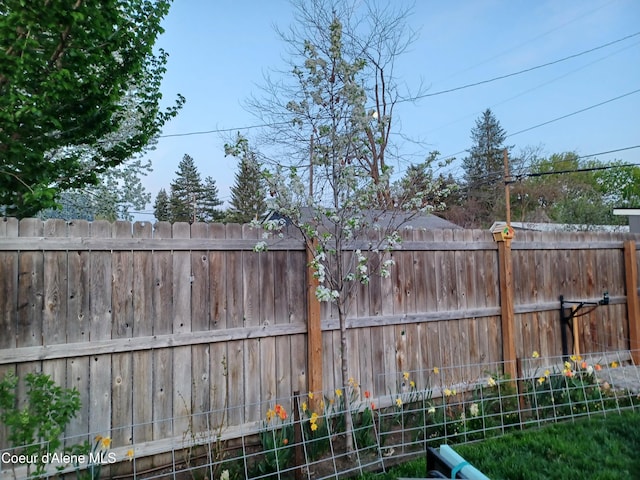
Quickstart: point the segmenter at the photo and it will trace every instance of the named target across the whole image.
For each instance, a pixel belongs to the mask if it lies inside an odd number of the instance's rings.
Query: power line
[[[640,145],[635,145],[633,146],[625,147],[607,151],[601,152],[596,153],[588,155],[583,155],[576,158],[579,159],[594,157],[599,155],[603,155],[613,153],[640,148]]]
[[[584,55],[626,40],[634,37],[640,35],[640,31],[621,38],[593,48],[556,60],[522,70],[484,80],[436,92],[420,95],[412,98],[411,101],[424,98],[436,96],[461,90],[481,85],[508,78],[556,64]]]
[[[623,94],[619,96],[590,106],[556,118],[513,133],[506,136],[508,138],[534,129],[569,117],[592,109],[634,94],[640,92],[640,89],[636,89],[636,90]]]
[[[603,155],[636,149],[640,148],[640,145],[632,145],[634,146],[623,147],[595,153],[587,154],[575,157],[576,160],[595,157]],[[494,177],[503,174],[502,170],[493,171],[487,172],[478,179],[481,180],[480,185],[489,185]],[[521,173],[523,174],[512,174],[511,176],[519,181],[523,178],[531,176],[538,176],[533,174]],[[629,166],[640,166],[640,164],[631,163],[631,164],[607,166],[605,169]],[[523,164],[520,169],[523,170],[531,167],[525,167]],[[589,169],[583,170],[571,170],[574,171],[589,171]],[[593,168],[597,170],[603,168],[597,167]],[[548,174],[560,173],[559,172],[551,172]],[[458,171],[462,168],[459,168],[455,171]],[[453,171],[448,173],[453,174]],[[459,153],[466,152],[464,151]],[[557,161],[561,162],[562,160]]]
[[[399,100],[399,102],[406,102],[453,92],[493,82],[499,80],[515,76],[532,71],[556,64],[602,49],[640,35],[640,31],[621,38],[566,57],[522,70],[504,75],[440,91],[421,95],[404,100]],[[173,134],[160,135],[158,138],[165,138],[189,136],[219,133],[227,133],[235,131],[254,129],[288,124],[288,121],[274,122],[231,128],[224,128]],[[513,135],[522,132],[518,132]]]
[[[632,164],[613,165],[594,167],[580,168],[572,169],[558,170],[546,172],[538,172],[518,175],[518,176],[515,180],[507,181],[506,180],[505,184],[509,184],[514,183],[524,178],[537,177],[560,174],[573,173],[589,172],[605,170],[616,168],[635,167],[640,165],[639,163],[630,163]]]
[[[286,122],[277,122],[261,124],[252,125],[240,127],[231,128],[215,129],[203,131],[188,132],[182,133],[161,135],[157,138],[181,137],[196,135],[200,135],[218,133],[226,133],[243,130],[253,129],[267,127],[271,126],[284,125],[291,122]]]
[[[590,106],[584,108],[570,113],[527,128],[507,135],[506,138],[507,138],[532,130],[549,124],[575,115],[612,102],[631,95],[640,92],[640,88],[635,90]],[[444,160],[453,158],[458,155],[467,152],[467,149],[439,157],[439,158]],[[633,148],[637,147],[629,147],[629,149]]]

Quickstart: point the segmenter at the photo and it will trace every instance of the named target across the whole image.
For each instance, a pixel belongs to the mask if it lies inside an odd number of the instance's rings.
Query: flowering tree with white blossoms
[[[389,93],[375,89],[376,98],[368,98],[367,79],[369,57],[364,49],[354,56],[352,48],[345,49],[345,34],[339,15],[326,16],[327,24],[315,23],[316,31],[302,45],[300,55],[303,61],[292,70],[298,84],[297,94],[285,105],[294,128],[305,128],[312,132],[309,144],[310,165],[306,167],[279,166],[265,173],[272,211],[277,212],[279,218],[262,224],[267,232],[281,229],[289,222],[300,230],[312,257],[311,265],[319,284],[316,290],[317,300],[334,303],[338,315],[341,335],[341,373],[343,386],[349,385],[350,373],[346,322],[350,304],[355,297],[358,285],[368,283],[372,275],[389,276],[393,261],[391,251],[399,247],[401,240],[399,229],[415,216],[430,210],[423,200],[439,185],[413,194],[412,199],[394,199],[390,192],[391,168],[385,166],[373,177],[369,167],[371,158],[380,156],[380,146],[387,144],[391,121],[391,115],[366,106],[370,101],[375,105],[385,104],[380,97]],[[346,427],[346,450],[353,451],[352,421],[347,402]],[[266,242],[260,242],[255,249],[266,249]]]

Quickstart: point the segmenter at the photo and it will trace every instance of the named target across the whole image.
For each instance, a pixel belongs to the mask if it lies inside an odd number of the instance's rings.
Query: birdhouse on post
[[[493,237],[496,242],[505,242],[506,246],[510,246],[511,241],[515,235],[514,229],[510,225],[502,224],[498,224],[493,226],[492,230]]]

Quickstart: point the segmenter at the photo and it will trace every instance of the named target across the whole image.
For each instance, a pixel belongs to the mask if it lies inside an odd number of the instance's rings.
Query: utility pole
[[[508,156],[508,152],[506,148],[503,150],[504,168],[504,177],[505,191],[506,213],[506,222],[508,227],[512,226],[511,225],[511,219],[510,196],[510,185],[511,181],[509,171]]]

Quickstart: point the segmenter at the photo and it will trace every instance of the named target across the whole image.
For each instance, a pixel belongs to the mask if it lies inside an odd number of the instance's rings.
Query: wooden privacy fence
[[[230,426],[263,419],[262,403],[292,396],[292,391],[330,391],[341,386],[339,324],[333,307],[315,301],[304,243],[295,237],[272,240],[266,253],[252,251],[261,234],[247,226],[214,224],[97,222],[25,219],[8,219],[0,220],[0,374],[44,371],[60,384],[80,390],[83,408],[69,427],[67,435],[114,431],[114,446],[162,439],[174,432],[206,428],[202,425],[190,425],[188,415],[228,408]],[[577,341],[582,352],[640,350],[636,235],[575,233],[519,233],[511,245],[495,241],[489,231],[462,230],[404,231],[402,248],[392,253],[395,263],[390,278],[372,277],[369,285],[359,286],[348,319],[348,345],[353,379],[377,396],[396,388],[393,373],[467,364],[461,371],[470,378],[483,374],[482,365],[531,356],[534,349],[544,356],[562,355],[558,299],[598,301],[607,290],[611,303],[578,318]],[[7,447],[6,434],[0,427],[0,449]]]

